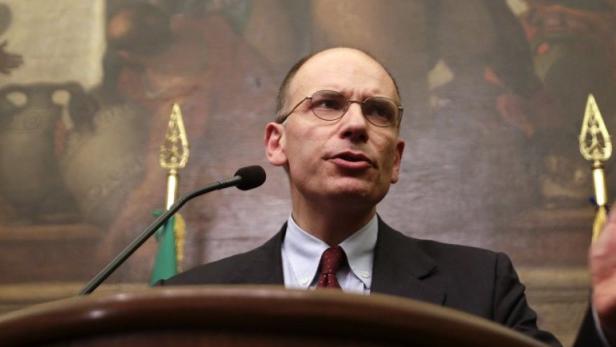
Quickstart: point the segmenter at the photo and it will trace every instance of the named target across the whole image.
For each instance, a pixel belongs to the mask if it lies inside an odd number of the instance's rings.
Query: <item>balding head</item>
[[[380,67],[389,77],[395,90],[394,98],[399,104],[401,100],[398,86],[396,81],[392,74],[371,54],[365,51],[359,49],[346,47],[334,47],[310,54],[302,58],[296,63],[295,63],[287,73],[280,86],[277,97],[276,117],[279,118],[287,111],[289,100],[289,92],[295,78],[299,71],[308,63],[316,59],[326,59],[333,55],[343,56],[348,58],[350,60],[360,58],[370,60]]]

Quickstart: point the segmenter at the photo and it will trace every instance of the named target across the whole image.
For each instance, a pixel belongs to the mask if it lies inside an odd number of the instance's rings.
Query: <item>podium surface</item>
[[[269,286],[188,286],[159,288],[102,296],[78,297],[35,306],[0,317],[0,346],[220,346],[454,346],[540,347],[544,345],[528,337],[481,318],[438,306],[406,299],[376,294],[368,296],[342,293],[334,290],[302,291]]]

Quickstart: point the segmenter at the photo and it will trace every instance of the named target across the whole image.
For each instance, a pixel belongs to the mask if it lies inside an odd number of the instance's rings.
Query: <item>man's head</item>
[[[319,91],[326,90],[338,92],[348,100],[361,102],[370,98],[382,98],[378,100],[390,100],[393,105],[399,105],[399,94],[395,83],[385,68],[371,56],[359,50],[348,48],[335,48],[322,51],[310,56],[294,66],[281,88],[279,115],[288,114],[283,124],[272,122],[267,125],[265,139],[267,157],[272,164],[285,167],[290,177],[294,214],[306,204],[340,203],[340,207],[358,208],[372,210],[388,191],[390,185],[398,180],[401,158],[405,143],[398,138],[398,121],[392,126],[378,126],[374,124],[374,115],[366,116],[363,111],[370,108],[355,102],[351,103],[342,117],[335,120],[325,120],[315,116],[315,104],[308,97]],[[317,107],[326,109],[331,106],[326,103]]]

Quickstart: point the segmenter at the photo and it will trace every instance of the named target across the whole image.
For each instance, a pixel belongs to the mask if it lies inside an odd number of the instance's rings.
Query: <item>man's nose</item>
[[[354,100],[349,106],[341,121],[341,136],[349,139],[354,142],[364,142],[368,140],[367,128],[368,124],[361,108],[361,103]]]

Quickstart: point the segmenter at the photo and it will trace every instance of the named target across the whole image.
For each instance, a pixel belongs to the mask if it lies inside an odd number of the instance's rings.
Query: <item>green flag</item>
[[[150,285],[152,286],[161,280],[168,279],[177,273],[177,258],[175,234],[176,218],[175,216],[169,219],[166,224],[157,231],[155,235],[158,242],[158,248],[150,281]]]

